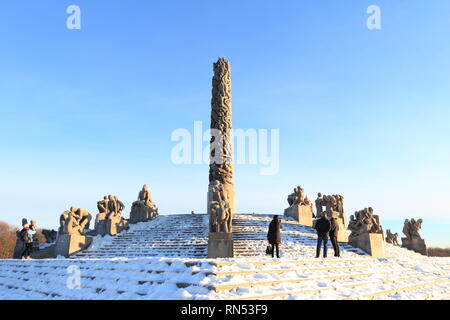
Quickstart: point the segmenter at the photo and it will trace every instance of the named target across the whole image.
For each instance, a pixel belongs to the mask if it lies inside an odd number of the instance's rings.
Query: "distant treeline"
[[[450,257],[450,248],[428,248],[428,256],[433,257]]]
[[[0,221],[0,259],[5,259],[12,258],[13,253],[16,241],[16,232],[18,229],[17,227],[9,225],[8,223]]]

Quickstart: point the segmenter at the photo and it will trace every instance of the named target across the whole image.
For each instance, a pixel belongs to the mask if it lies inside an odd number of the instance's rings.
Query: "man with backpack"
[[[25,259],[27,260],[31,259],[30,255],[31,255],[33,248],[33,237],[36,233],[34,225],[25,224],[20,232],[20,239],[23,241],[24,245],[24,249],[21,255],[21,259]]]
[[[324,252],[323,257],[326,258],[327,256],[327,246],[329,237],[329,233],[332,225],[324,213],[321,218],[316,221],[315,228],[317,232],[318,238],[316,253],[316,258],[319,258],[322,242],[324,246]]]
[[[281,243],[281,221],[279,220],[277,215],[274,215],[273,220],[270,222],[269,227],[267,238],[271,247],[271,251],[272,259],[274,256],[274,252],[276,248],[277,259],[278,258],[280,258],[279,250],[279,246]]]

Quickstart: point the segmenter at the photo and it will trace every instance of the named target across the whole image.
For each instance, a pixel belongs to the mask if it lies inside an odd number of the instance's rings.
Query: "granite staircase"
[[[343,243],[341,259],[332,257],[333,251],[330,247],[329,259],[315,258],[315,234],[314,229],[299,225],[289,218],[282,217],[282,259],[275,259],[265,256],[267,228],[272,216],[264,215],[236,215],[233,221],[236,257],[228,259],[207,259],[208,215],[172,215],[158,217],[151,221],[134,225],[128,230],[114,237],[97,237],[91,248],[68,259],[28,260],[0,260],[0,299],[56,299],[60,300],[83,299],[213,299],[269,300],[274,299],[321,299],[344,300],[373,299],[450,299],[450,258],[435,258],[425,257],[391,245],[387,246],[388,258],[373,258]],[[73,288],[72,277],[77,274],[80,279],[78,288]]]
[[[276,260],[272,259],[260,260],[252,260],[239,263],[235,262],[216,262],[215,277],[211,289],[217,294],[210,296],[219,299],[258,300],[287,299],[305,300],[318,299],[347,300],[388,299],[450,299],[450,274],[424,273],[414,269],[402,266],[386,259],[376,259],[368,257],[340,259],[336,258],[324,259]]]
[[[117,258],[123,257],[127,258],[150,257],[172,257],[195,258],[207,258],[208,224],[207,216],[203,214],[189,215],[185,214],[183,215],[161,215],[150,221],[131,225],[130,229],[123,232],[114,237],[108,237],[99,245],[93,245],[88,249],[74,255],[73,258]]]

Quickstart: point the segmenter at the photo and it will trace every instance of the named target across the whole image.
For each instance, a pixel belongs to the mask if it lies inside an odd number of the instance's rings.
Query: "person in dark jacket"
[[[330,230],[330,234],[329,232],[331,242],[334,250],[334,256],[336,257],[340,257],[340,250],[339,245],[337,239],[339,228],[338,221],[337,223],[337,218],[333,218],[333,216],[330,220],[331,227]]]
[[[33,248],[33,236],[36,232],[34,226],[32,225],[25,224],[23,228],[20,232],[21,238],[24,243],[24,249],[21,255],[21,259],[27,259],[25,260],[31,259],[31,255]]]
[[[267,236],[269,243],[271,246],[271,251],[272,259],[274,256],[274,252],[276,248],[277,259],[278,258],[280,258],[279,251],[279,246],[281,243],[281,221],[279,220],[277,215],[275,215],[269,225],[268,235]]]
[[[315,229],[316,229],[318,237],[317,247],[316,254],[316,258],[319,258],[322,242],[324,245],[324,253],[323,257],[326,258],[327,256],[327,246],[329,237],[329,233],[332,225],[324,213],[321,218],[316,221]]]

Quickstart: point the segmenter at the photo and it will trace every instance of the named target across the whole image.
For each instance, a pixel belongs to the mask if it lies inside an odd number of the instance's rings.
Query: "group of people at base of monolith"
[[[97,207],[99,212],[96,217],[94,229],[90,229],[92,216],[87,210],[73,206],[68,210],[64,211],[59,218],[59,227],[58,231],[52,230],[42,230],[42,233],[45,237],[48,245],[46,249],[48,257],[68,256],[79,251],[86,249],[92,242],[93,237],[98,235],[103,236],[108,235],[113,236],[128,228],[130,223],[135,223],[148,221],[155,218],[158,214],[158,210],[151,198],[147,185],[144,185],[138,196],[138,200],[133,202],[130,215],[130,219],[126,219],[121,215],[126,206],[119,200],[117,196],[111,195],[104,196],[103,200],[97,201]],[[33,252],[39,251],[39,241],[36,236],[36,224],[32,219],[30,224],[27,219],[22,219],[22,229],[17,232],[17,239],[13,257],[17,259],[21,258],[30,259]]]

